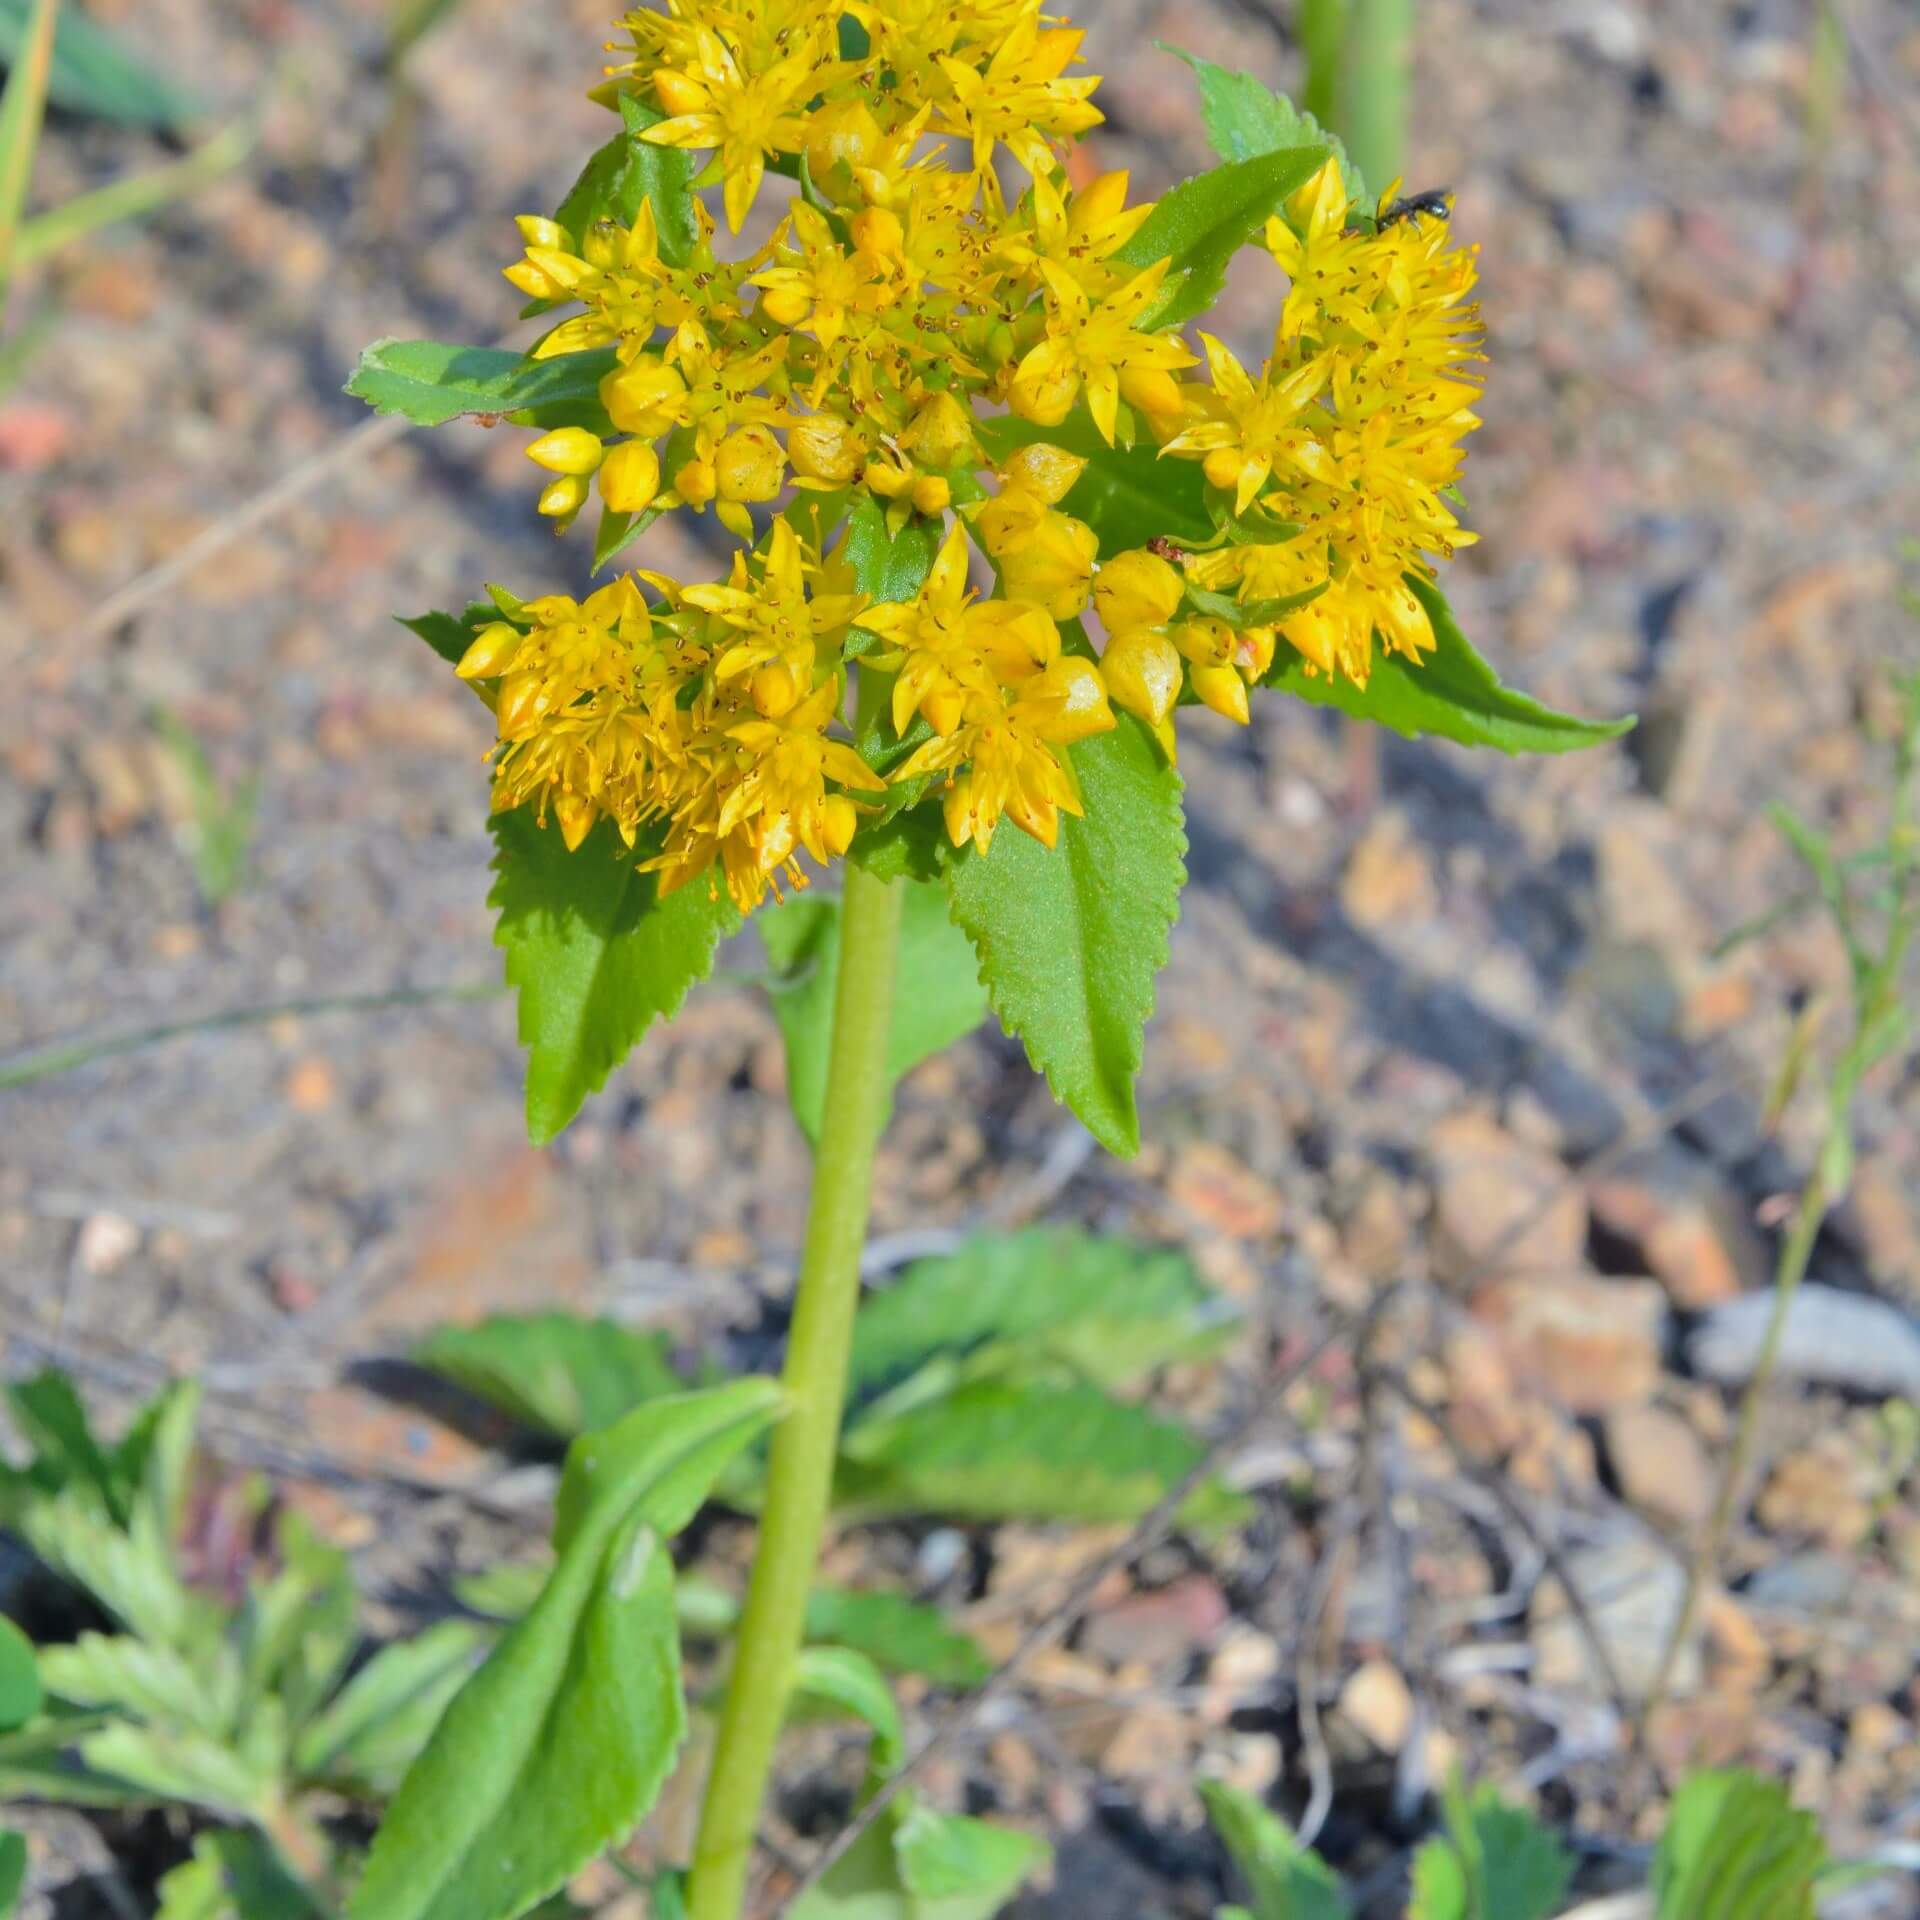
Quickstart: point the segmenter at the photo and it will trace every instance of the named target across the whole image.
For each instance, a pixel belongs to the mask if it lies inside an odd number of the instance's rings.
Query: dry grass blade
[[[0,96],[0,313],[4,313],[5,298],[15,261],[25,203],[44,116],[60,0],[38,0],[17,60],[10,70],[4,94]]]

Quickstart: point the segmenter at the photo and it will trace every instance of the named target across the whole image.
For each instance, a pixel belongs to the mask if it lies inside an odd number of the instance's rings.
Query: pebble
[[[1774,1377],[1821,1384],[1868,1396],[1920,1398],[1920,1326],[1899,1308],[1868,1296],[1810,1282],[1802,1284],[1787,1314]],[[1724,1386],[1738,1387],[1752,1377],[1774,1303],[1771,1292],[1743,1297],[1712,1310],[1685,1343],[1688,1362],[1696,1371]]]

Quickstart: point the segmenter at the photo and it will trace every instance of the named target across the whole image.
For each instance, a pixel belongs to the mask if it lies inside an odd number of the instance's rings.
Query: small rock
[[[1757,1518],[1770,1532],[1811,1540],[1841,1552],[1858,1545],[1872,1533],[1876,1522],[1874,1473],[1844,1433],[1828,1431],[1807,1447],[1784,1456],[1775,1466],[1756,1504]]]
[[[1585,1199],[1554,1157],[1520,1141],[1482,1113],[1467,1111],[1447,1117],[1432,1130],[1427,1143],[1434,1174],[1433,1258],[1439,1276],[1451,1279],[1562,1270],[1579,1266],[1584,1258],[1588,1221]]]
[[[1171,1659],[1185,1660],[1197,1646],[1209,1644],[1231,1618],[1231,1610],[1221,1590],[1211,1579],[1197,1573],[1155,1590],[1135,1593],[1089,1617],[1080,1641],[1085,1651],[1118,1667],[1136,1661],[1162,1665]]]
[[[1911,1317],[1887,1302],[1813,1283],[1803,1283],[1789,1308],[1775,1371],[1776,1377],[1818,1383],[1874,1397],[1920,1397],[1920,1329]],[[1774,1302],[1771,1292],[1750,1295],[1715,1308],[1687,1341],[1687,1358],[1695,1370],[1724,1386],[1742,1386],[1753,1374]]]
[[[1861,1245],[1875,1280],[1900,1288],[1911,1298],[1920,1299],[1920,1219],[1913,1204],[1911,1183],[1891,1153],[1866,1156],[1859,1163],[1841,1216]]]
[[[1636,1535],[1628,1535],[1569,1555],[1566,1570],[1583,1599],[1597,1638],[1605,1648],[1628,1696],[1643,1699],[1652,1686],[1666,1640],[1683,1602],[1686,1575],[1676,1560],[1656,1543]],[[1556,1579],[1549,1577],[1537,1587],[1529,1615],[1535,1679],[1540,1686],[1604,1694],[1606,1682],[1593,1658],[1585,1631]],[[1697,1627],[1675,1666],[1671,1691],[1677,1696],[1693,1691],[1700,1681],[1701,1659]]]
[[[320,1056],[310,1056],[296,1063],[288,1075],[285,1085],[285,1095],[288,1105],[296,1112],[308,1114],[323,1112],[333,1104],[337,1091],[334,1073],[329,1063]]]
[[[104,1211],[88,1215],[82,1223],[75,1241],[75,1258],[83,1271],[94,1278],[108,1275],[124,1264],[140,1246],[141,1233],[134,1223],[117,1213]]]
[[[1255,1241],[1277,1232],[1284,1214],[1281,1194],[1225,1149],[1211,1142],[1195,1141],[1182,1148],[1170,1177],[1169,1192],[1176,1202],[1219,1231],[1235,1239]]]
[[[1757,1693],[1772,1674],[1772,1652],[1764,1634],[1740,1602],[1718,1588],[1710,1588],[1701,1598],[1700,1617],[1710,1660],[1715,1691],[1744,1696]]]
[[[1225,1738],[1218,1775],[1231,1785],[1257,1798],[1264,1798],[1281,1776],[1284,1754],[1278,1737],[1269,1733],[1234,1733]]]
[[[1231,1630],[1208,1662],[1201,1708],[1202,1717],[1213,1724],[1223,1724],[1237,1709],[1266,1700],[1282,1665],[1278,1646],[1271,1637],[1246,1626]]]
[[[1403,1748],[1412,1729],[1415,1709],[1412,1695],[1402,1674],[1387,1660],[1375,1657],[1362,1664],[1342,1687],[1335,1711],[1381,1753],[1396,1754]]]
[[[1101,1770],[1116,1779],[1161,1780],[1181,1768],[1192,1730],[1182,1716],[1168,1708],[1146,1707],[1131,1712],[1100,1754]]]
[[[1687,1527],[1704,1521],[1712,1507],[1715,1491],[1713,1472],[1702,1445],[1685,1418],[1664,1408],[1652,1406],[1616,1408],[1606,1416],[1604,1431],[1607,1459],[1627,1502],[1656,1517]]]
[[[1611,1280],[1576,1272],[1497,1281],[1474,1296],[1473,1313],[1499,1332],[1506,1359],[1517,1379],[1536,1385],[1574,1414],[1596,1414],[1648,1400],[1658,1385],[1667,1307],[1663,1291],[1652,1281]]]
[[[1427,857],[1411,834],[1404,816],[1389,809],[1378,814],[1354,849],[1340,884],[1341,904],[1356,926],[1370,930],[1428,919],[1436,907],[1436,888]]]
[[[1734,1194],[1703,1163],[1675,1148],[1633,1156],[1588,1183],[1587,1197],[1595,1225],[1627,1245],[1680,1308],[1699,1312],[1766,1283],[1769,1262],[1763,1242]]]

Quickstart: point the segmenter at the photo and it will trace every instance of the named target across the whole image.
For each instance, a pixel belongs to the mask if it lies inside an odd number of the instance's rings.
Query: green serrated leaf
[[[629,94],[618,101],[624,130],[594,153],[554,215],[579,250],[594,227],[605,219],[630,228],[644,203],[652,202],[661,259],[674,268],[687,266],[698,240],[691,183],[699,166],[691,152],[647,143],[638,136],[664,117]]]
[[[303,1730],[294,1750],[294,1766],[302,1778],[324,1780],[341,1789],[382,1797],[392,1792],[475,1667],[489,1636],[471,1622],[443,1620],[411,1639],[382,1648]]]
[[[810,1143],[817,1143],[824,1117],[833,1007],[838,978],[840,927],[839,899],[810,890],[762,912],[757,921],[773,968],[766,983],[786,1049],[788,1092],[794,1114]],[[973,949],[950,917],[945,889],[937,885],[909,881],[905,886],[898,965],[900,989],[896,994],[887,1061],[889,1089],[908,1072],[978,1026],[988,1010]]]
[[[1406,582],[1429,613],[1437,646],[1417,664],[1377,644],[1367,687],[1359,688],[1343,676],[1319,674],[1284,643],[1266,684],[1414,738],[1425,733],[1467,745],[1493,747],[1510,754],[1564,752],[1618,738],[1635,724],[1633,715],[1612,721],[1585,721],[1555,711],[1505,685],[1463,635],[1440,589],[1410,574]]]
[[[537,1602],[458,1693],[396,1795],[349,1908],[353,1920],[509,1920],[545,1898],[643,1817],[671,1767],[686,1727],[668,1537],[683,1525],[722,1466],[768,1424],[780,1404],[775,1383],[750,1379],[717,1390],[656,1401],[571,1448],[555,1515],[556,1562]]]
[[[1210,1822],[1234,1862],[1252,1898],[1254,1907],[1246,1920],[1349,1920],[1353,1909],[1337,1875],[1280,1820],[1251,1795],[1221,1780],[1202,1780],[1198,1789]]]
[[[1008,824],[995,836],[988,857],[971,847],[947,869],[953,915],[975,946],[991,1006],[1054,1091],[1111,1153],[1130,1155],[1139,1149],[1139,1126],[1134,1081],[1143,1057],[1144,1032],[1186,875],[1180,780],[1139,721],[1122,712],[1117,727],[1067,749],[1084,797],[1085,818],[1062,816],[1057,847],[1049,849]]]
[[[93,21],[76,5],[63,7],[54,41],[46,98],[55,108],[127,127],[174,133],[186,128],[203,111],[199,102],[185,89],[164,74],[144,47],[136,52],[126,42]],[[0,64],[11,68],[24,41],[33,0],[0,0]]]
[[[110,1451],[97,1439],[70,1377],[51,1368],[5,1387],[5,1398],[12,1420],[35,1454],[29,1477],[49,1493],[69,1486],[92,1490],[115,1520],[124,1525],[131,1511],[132,1483]]]
[[[1158,536],[1196,546],[1211,542],[1214,527],[1206,502],[1204,473],[1196,462],[1161,458],[1155,446],[1108,447],[1084,407],[1078,407],[1059,426],[1045,427],[1006,414],[975,423],[982,445],[998,464],[1023,445],[1055,445],[1088,461],[1086,469],[1062,502],[1063,509],[1094,528],[1103,562],[1120,552],[1140,548]]]
[[[1224,285],[1227,264],[1239,250],[1255,238],[1288,197],[1315,174],[1328,156],[1325,146],[1312,144],[1230,162],[1182,183],[1161,197],[1148,219],[1114,258],[1117,263],[1142,268],[1162,259],[1171,261],[1162,297],[1145,324],[1160,328],[1176,327],[1208,311]]]
[[[927,576],[939,544],[940,523],[915,515],[895,533],[888,532],[884,504],[869,491],[864,491],[852,509],[838,557],[852,569],[855,585],[872,600],[893,603],[911,599]]]
[[[1456,1778],[1442,1794],[1447,1836],[1426,1842],[1416,1855],[1413,1872],[1413,1897],[1407,1920],[1552,1920],[1571,1880],[1574,1862],[1560,1842],[1527,1810],[1507,1804],[1492,1787],[1481,1787],[1469,1795]]]
[[[159,1539],[137,1509],[131,1530],[116,1524],[94,1488],[75,1486],[28,1503],[14,1523],[37,1555],[52,1569],[91,1593],[114,1617],[149,1642],[181,1646],[203,1629],[212,1608],[204,1596],[189,1593],[175,1571],[167,1543]]]
[[[556,822],[543,825],[525,808],[493,817],[499,851],[490,903],[500,914],[495,940],[505,951],[507,983],[519,992],[519,1039],[528,1048],[527,1127],[536,1145],[553,1139],[624,1059],[655,1018],[671,1018],[691,987],[708,974],[717,942],[738,926],[738,915],[725,891],[699,878],[661,900],[656,875],[637,872],[637,855],[625,848],[611,823],[601,822],[578,850],[569,853]]]
[[[856,1417],[845,1436],[836,1483],[836,1508],[859,1519],[934,1513],[956,1519],[1066,1519],[1101,1522],[1135,1519],[1148,1509],[1200,1459],[1201,1443],[1183,1427],[1085,1386],[987,1379],[959,1384],[951,1393],[901,1412]],[[1181,1517],[1190,1526],[1212,1528],[1245,1511],[1245,1501],[1215,1486],[1197,1493]]]
[[[0,1615],[0,1734],[6,1734],[24,1725],[41,1710],[42,1687],[33,1644],[10,1619]]]
[[[1230,70],[1166,42],[1158,42],[1162,49],[1185,61],[1199,78],[1204,123],[1215,152],[1226,161],[1238,161],[1277,151],[1302,147],[1325,147],[1338,161],[1351,201],[1370,207],[1371,195],[1345,147],[1310,114],[1245,72]]]
[[[230,1745],[189,1728],[114,1721],[74,1742],[88,1774],[130,1788],[130,1799],[157,1802],[186,1802],[228,1819],[249,1820],[263,1813],[278,1784],[272,1772]]]
[[[684,1383],[670,1362],[667,1342],[660,1334],[638,1332],[606,1319],[587,1319],[557,1312],[530,1316],[499,1315],[469,1327],[448,1326],[434,1331],[413,1352],[415,1361],[505,1410],[528,1425],[565,1439],[614,1422],[647,1400],[682,1390]]]
[[[1658,1920],[1813,1920],[1816,1911],[1815,1884],[1826,1862],[1826,1847],[1816,1817],[1794,1807],[1780,1784],[1742,1769],[1695,1774],[1676,1793],[1650,1876]]]
[[[611,431],[597,393],[600,381],[616,364],[611,347],[536,359],[514,351],[438,342],[387,338],[368,345],[344,390],[384,414],[401,414],[418,425],[437,426],[468,415],[491,415],[545,428],[575,425]]]
[[[217,1741],[225,1738],[238,1689],[231,1683],[210,1685],[206,1670],[174,1648],[124,1636],[85,1632],[74,1642],[48,1646],[39,1651],[40,1678],[50,1695],[77,1710],[110,1710],[141,1720],[193,1729]]]
[[[1188,1359],[1218,1346],[1231,1332],[1235,1319],[1203,1285],[1184,1254],[1066,1228],[1036,1228],[1010,1234],[982,1234],[949,1255],[916,1263],[902,1278],[863,1304],[855,1323],[850,1376],[856,1395],[888,1388],[936,1357],[976,1360],[983,1355],[1060,1364],[1103,1387],[1117,1388],[1153,1368]]]

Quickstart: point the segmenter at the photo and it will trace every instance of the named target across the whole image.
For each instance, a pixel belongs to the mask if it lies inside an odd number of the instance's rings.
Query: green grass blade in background
[[[71,7],[60,20],[48,76],[47,99],[57,109],[146,131],[178,132],[201,114],[202,106],[191,93],[158,71],[145,51],[135,52]],[[0,64],[12,66],[29,33],[35,0],[0,0]]]
[[[25,267],[102,228],[142,217],[184,197],[239,165],[254,147],[259,127],[249,120],[231,124],[180,159],[123,177],[73,198],[26,221],[17,232],[13,257],[15,267]]]
[[[0,313],[4,313],[4,303],[45,111],[59,0],[37,0],[11,63],[4,93],[0,95]]]

